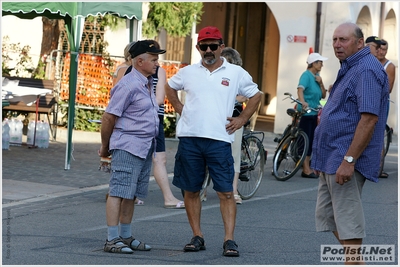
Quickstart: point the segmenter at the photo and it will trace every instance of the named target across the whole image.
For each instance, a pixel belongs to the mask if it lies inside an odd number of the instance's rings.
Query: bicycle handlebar
[[[323,107],[320,105],[316,108],[307,107],[305,110],[308,114],[309,113],[312,111],[318,112]],[[293,97],[291,93],[286,92],[285,94],[284,92],[284,95],[288,95],[291,100],[301,105],[303,104],[297,99]],[[286,97],[285,99],[287,99]]]

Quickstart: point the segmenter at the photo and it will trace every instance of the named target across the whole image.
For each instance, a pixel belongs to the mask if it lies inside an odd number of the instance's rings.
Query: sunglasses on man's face
[[[200,44],[199,47],[201,51],[207,51],[207,48],[210,47],[211,51],[216,51],[220,45],[218,44]]]

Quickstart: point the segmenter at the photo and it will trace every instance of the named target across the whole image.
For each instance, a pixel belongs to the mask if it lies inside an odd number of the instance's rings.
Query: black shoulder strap
[[[130,66],[129,66],[125,72],[124,76],[129,73],[130,73],[132,69],[132,65]]]
[[[157,79],[158,77],[158,72],[159,66],[157,66],[155,74],[152,75],[153,78]]]

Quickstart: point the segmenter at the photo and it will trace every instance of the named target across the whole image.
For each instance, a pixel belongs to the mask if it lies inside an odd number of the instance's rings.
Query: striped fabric
[[[129,153],[123,150],[113,150],[112,155],[111,174],[109,188],[109,195],[126,199],[133,199],[135,195],[138,198],[143,199],[147,197],[152,160],[152,149],[150,149],[145,159],[140,158]]]
[[[156,72],[153,76],[152,74],[153,80],[153,89],[155,95],[156,93],[156,88],[158,81],[158,71],[159,67],[158,66]],[[165,109],[164,104],[161,104],[159,107],[158,111],[158,115],[164,116]]]

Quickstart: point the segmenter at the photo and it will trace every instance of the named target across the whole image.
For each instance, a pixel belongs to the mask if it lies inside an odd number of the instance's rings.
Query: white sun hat
[[[318,53],[312,53],[310,54],[309,55],[307,59],[307,64],[311,64],[317,61],[324,61],[328,59],[329,58],[323,57]]]

